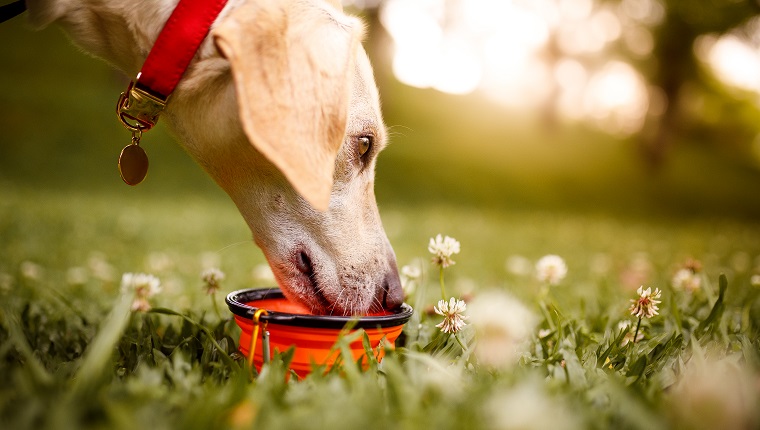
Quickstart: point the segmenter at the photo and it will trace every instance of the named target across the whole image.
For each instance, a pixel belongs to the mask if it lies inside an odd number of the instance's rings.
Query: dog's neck
[[[74,42],[88,52],[105,60],[131,77],[136,76],[160,32],[179,0],[133,0],[129,1],[111,0],[26,0],[31,22],[37,27],[41,28],[56,22],[61,25]],[[198,50],[196,59],[203,59],[219,55],[209,36]],[[246,0],[230,0],[219,15],[217,22],[221,21],[229,12]],[[341,0],[325,0],[337,9],[342,10]]]
[[[136,76],[162,28],[179,0],[135,1],[71,0],[27,0],[31,22],[40,28],[55,22],[61,25],[74,42],[88,52],[105,60],[131,77]],[[208,37],[198,50],[197,60],[219,55]],[[220,14],[220,18],[242,1],[230,0],[227,6]]]
[[[32,25],[44,27],[54,23],[62,27],[72,40],[84,50],[106,61],[125,73],[128,78],[135,79],[155,41],[179,0],[26,0]],[[229,140],[229,136],[219,136],[220,127],[200,127],[185,131],[182,126],[176,126],[176,117],[190,118],[184,124],[207,123],[209,115],[215,116],[221,105],[235,106],[234,102],[218,101],[210,105],[197,99],[211,99],[210,94],[228,86],[223,80],[229,78],[229,65],[221,56],[214,45],[211,37],[207,37],[200,47],[194,59],[173,95],[163,117],[180,136],[182,144],[193,154],[194,147],[208,141]],[[229,11],[239,6],[245,0],[229,0],[217,19],[219,23]],[[234,131],[240,128],[236,124],[237,116],[233,114],[229,120]],[[114,101],[122,88],[114,90]]]

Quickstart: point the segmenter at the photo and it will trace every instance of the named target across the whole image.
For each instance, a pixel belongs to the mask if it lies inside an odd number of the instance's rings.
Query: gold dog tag
[[[148,158],[144,150],[140,147],[138,143],[133,140],[133,143],[129,144],[121,151],[118,162],[118,167],[121,177],[125,183],[132,186],[137,185],[143,181],[147,174],[148,166]]]

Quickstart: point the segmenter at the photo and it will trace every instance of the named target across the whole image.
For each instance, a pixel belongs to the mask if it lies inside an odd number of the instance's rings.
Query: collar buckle
[[[140,87],[138,81],[132,81],[125,92],[122,92],[117,103],[116,110],[117,115],[121,123],[129,130],[133,132],[150,130],[158,122],[159,116],[166,106],[167,100]]]

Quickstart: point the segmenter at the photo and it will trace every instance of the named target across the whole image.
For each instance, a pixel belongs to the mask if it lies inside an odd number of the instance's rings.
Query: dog
[[[185,149],[232,199],[249,226],[255,243],[261,248],[286,298],[306,306],[313,314],[356,315],[398,308],[403,300],[395,254],[384,231],[374,195],[374,172],[376,156],[388,143],[380,109],[379,96],[369,59],[361,44],[363,25],[359,19],[344,13],[339,1],[309,0],[230,0],[222,9],[170,99],[162,116]],[[136,76],[178,0],[26,0],[30,23],[39,28],[54,24],[61,26],[77,45],[131,76]]]

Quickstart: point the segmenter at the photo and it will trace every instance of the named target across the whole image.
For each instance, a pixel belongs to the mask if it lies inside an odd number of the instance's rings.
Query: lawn
[[[384,225],[400,264],[422,269],[407,300],[417,309],[402,338],[383,360],[362,370],[349,361],[327,373],[316,372],[302,381],[286,377],[287,351],[256,377],[237,352],[238,331],[222,301],[225,293],[242,288],[273,286],[262,257],[234,206],[171,139],[162,125],[144,137],[143,143],[152,161],[147,183],[129,189],[118,180],[114,159],[129,138],[111,112],[125,80],[102,64],[75,51],[55,29],[32,33],[16,20],[0,27],[4,40],[25,40],[0,46],[6,66],[0,70],[0,106],[3,143],[0,147],[0,428],[438,428],[758,428],[760,405],[760,237],[757,162],[731,154],[706,152],[700,145],[678,145],[671,162],[657,174],[638,168],[631,142],[572,127],[544,131],[535,120],[476,110],[471,99],[457,99],[456,109],[441,108],[452,99],[424,91],[403,92],[378,72],[393,142],[378,161],[377,196]],[[432,310],[441,298],[438,269],[431,262],[428,241],[438,233],[456,238],[462,247],[444,273],[446,295],[467,299],[466,324],[454,338],[435,327],[444,319]],[[162,291],[150,299],[151,312],[130,312],[134,291],[120,289],[123,273],[147,273],[159,278]],[[629,310],[640,286],[660,291],[659,314],[639,319]],[[568,272],[554,285],[537,277],[536,263],[545,255],[561,256]],[[213,266],[226,275],[216,296],[205,295],[200,273]]]
[[[754,279],[760,254],[760,230],[752,223],[711,219],[689,221],[618,219],[599,215],[530,211],[493,211],[442,205],[415,208],[387,205],[382,208],[386,228],[401,263],[422,267],[421,286],[407,299],[417,310],[404,339],[380,364],[362,372],[350,363],[325,375],[316,373],[302,381],[286,380],[281,359],[254,379],[236,350],[238,332],[220,297],[233,289],[272,285],[261,272],[251,269],[264,262],[232,204],[218,198],[157,198],[35,191],[9,186],[3,188],[0,209],[2,312],[0,326],[0,422],[3,428],[135,428],[246,428],[420,428],[663,428],[675,426],[746,428],[758,425],[758,281]],[[439,299],[438,273],[426,248],[430,237],[440,232],[458,238],[462,249],[444,275],[447,294],[470,299],[468,324],[458,335],[466,348],[434,327],[443,319],[429,310]],[[523,308],[534,319],[518,346],[519,356],[492,362],[474,332],[493,311],[519,315]],[[129,314],[130,296],[118,288],[124,272],[147,272],[161,279],[162,291],[150,300],[154,311]],[[621,346],[638,321],[628,310],[641,285],[662,290],[660,315],[642,321],[639,341]],[[568,267],[567,276],[552,287],[536,279],[534,263],[545,254],[561,255]],[[219,267],[227,276],[216,299],[223,312],[219,320],[199,275],[207,266]],[[692,292],[672,285],[673,274],[691,259],[701,262],[700,287]],[[477,301],[499,291],[492,304],[508,300],[496,311]],[[725,273],[727,289],[721,294],[718,278]],[[186,316],[165,315],[167,309]]]

